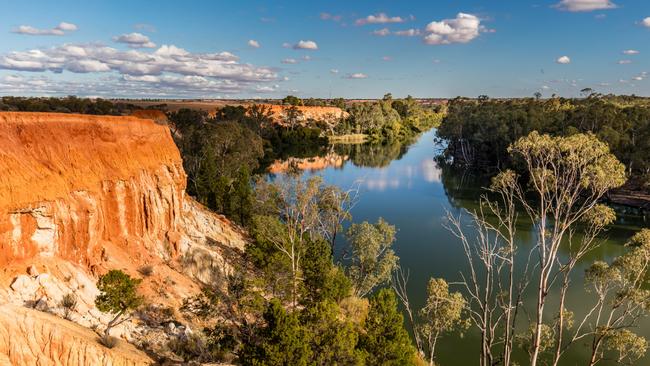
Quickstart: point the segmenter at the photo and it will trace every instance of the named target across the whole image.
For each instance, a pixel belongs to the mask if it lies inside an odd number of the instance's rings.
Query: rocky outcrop
[[[145,354],[126,342],[122,341],[112,349],[105,348],[96,341],[97,336],[93,331],[49,314],[29,309],[8,305],[0,305],[0,366],[21,365],[33,365],[48,366],[52,365],[115,366],[127,366],[150,365],[154,362]]]
[[[340,108],[327,106],[297,106],[296,108],[299,113],[298,119],[301,124],[306,124],[310,121],[323,122],[330,124],[337,124],[340,120],[349,116],[349,114]],[[288,111],[292,106],[266,104],[263,106],[269,109],[272,114],[272,117],[275,123],[283,125],[286,124]]]
[[[185,195],[185,177],[180,156],[168,128],[140,118],[79,115],[69,114],[0,112],[0,302],[31,307],[62,316],[64,311],[60,304],[64,295],[71,293],[78,298],[78,306],[68,319],[84,326],[102,327],[111,317],[94,308],[94,300],[98,292],[95,286],[97,276],[110,269],[120,269],[143,280],[140,289],[150,304],[177,310],[183,300],[198,293],[202,283],[213,283],[231,270],[233,262],[239,259],[245,244],[245,235],[222,216],[213,214]],[[137,321],[125,323],[112,333],[134,342],[148,330]],[[42,335],[50,342],[61,342],[61,333],[52,332]],[[0,317],[0,329],[10,329],[9,317]],[[53,364],[78,365],[79,357]],[[0,348],[0,360],[11,348]],[[99,364],[112,364],[97,357]],[[5,340],[0,332],[0,345]]]

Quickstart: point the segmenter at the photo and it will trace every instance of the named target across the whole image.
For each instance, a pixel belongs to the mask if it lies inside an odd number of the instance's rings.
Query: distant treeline
[[[70,96],[62,98],[54,97],[23,97],[5,96],[0,99],[0,111],[44,112],[71,113],[102,115],[121,115],[130,114],[135,110],[142,109],[134,104],[119,102],[114,102],[99,98],[94,99],[86,98],[81,98],[74,96]]]
[[[644,98],[621,96],[592,95],[583,99],[550,98],[544,100],[531,98],[503,100],[455,98],[449,102],[447,115],[438,129],[438,135],[447,145],[444,155],[453,165],[473,167],[489,171],[513,165],[506,149],[510,144],[533,131],[559,136],[571,135],[577,133],[593,133],[601,140],[607,142],[611,150],[620,161],[624,163],[633,182],[641,183],[647,187],[650,182],[650,101]]]

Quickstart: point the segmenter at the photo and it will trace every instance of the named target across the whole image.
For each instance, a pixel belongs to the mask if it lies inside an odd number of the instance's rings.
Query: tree
[[[273,366],[294,365],[298,366],[308,365],[312,354],[309,344],[308,333],[300,323],[298,317],[295,313],[287,313],[278,300],[272,299],[268,305],[263,317],[266,324],[259,332],[257,342],[245,344],[240,354],[240,361],[245,365]]]
[[[403,323],[403,318],[397,308],[397,300],[393,291],[389,289],[383,289],[371,298],[370,305],[370,310],[364,325],[364,332],[360,335],[358,348],[364,353],[366,364],[371,365],[392,365],[396,366],[409,365],[415,365],[414,361],[416,357],[415,351]]]
[[[457,292],[450,293],[448,283],[443,279],[437,278],[430,278],[427,288],[427,297],[425,305],[421,310],[420,314],[424,320],[421,328],[416,330],[421,332],[427,341],[429,360],[429,364],[433,366],[435,359],[436,344],[441,335],[456,329],[461,323],[461,318],[466,302],[461,293]]]
[[[501,197],[501,203],[483,200],[483,204],[497,219],[496,225],[490,223],[481,211],[472,215],[478,229],[477,244],[473,244],[463,235],[459,220],[453,221],[453,230],[462,240],[470,266],[469,277],[463,281],[471,296],[471,303],[479,308],[469,312],[482,333],[481,365],[491,365],[494,333],[503,317],[494,322],[492,315],[496,308],[501,308],[509,319],[503,328],[513,330],[522,291],[531,283],[536,283],[537,299],[529,349],[531,365],[536,365],[551,328],[555,328],[555,352],[553,364],[557,365],[561,356],[568,312],[565,307],[570,275],[578,261],[597,245],[596,237],[614,218],[614,211],[597,203],[608,190],[622,185],[625,181],[624,166],[611,154],[607,145],[590,134],[577,134],[566,137],[553,137],[533,132],[511,145],[508,150],[523,165],[528,178],[526,190],[520,176],[509,170],[503,171],[493,179],[491,190]],[[518,285],[512,282],[517,248],[513,245],[517,216],[513,214],[515,205],[521,205],[536,229],[536,243],[527,258],[535,258],[536,262],[519,264],[525,273]],[[557,319],[552,327],[543,322],[547,315],[546,302],[552,284],[560,282],[560,295]],[[565,241],[569,242],[568,256],[558,256],[560,245]],[[506,333],[505,344],[512,344],[512,334]],[[506,284],[502,283],[501,271],[507,269]],[[499,289],[505,289],[507,301],[503,301],[503,294],[496,296]],[[512,348],[504,348],[504,359],[508,359]],[[529,277],[531,267],[536,267],[535,277]],[[582,228],[581,236],[574,235]]]
[[[105,331],[105,336],[108,337],[111,329],[115,326],[121,324],[130,319],[130,311],[139,307],[143,303],[143,298],[137,292],[137,288],[141,281],[140,279],[134,279],[120,270],[111,270],[100,277],[97,284],[97,287],[100,293],[95,300],[95,305],[100,311],[115,314],[114,318],[107,324]]]
[[[242,165],[237,175],[234,185],[233,195],[234,201],[234,212],[239,224],[243,226],[249,225],[250,223],[253,212],[253,191],[251,185],[251,179],[249,170],[246,165]]]
[[[627,245],[631,250],[616,259],[610,264],[600,261],[596,261],[587,269],[585,274],[586,280],[596,297],[596,302],[578,326],[570,344],[584,338],[591,338],[591,355],[588,365],[593,366],[603,360],[606,353],[615,353],[614,359],[619,363],[631,363],[643,357],[648,347],[647,340],[643,337],[634,333],[630,329],[637,327],[639,319],[647,315],[650,308],[650,294],[648,276],[650,269],[650,229],[644,229],[633,236]]]
[[[365,296],[372,292],[374,288],[389,281],[392,273],[396,268],[398,259],[391,247],[394,243],[396,230],[395,227],[389,224],[381,218],[375,224],[371,224],[366,221],[360,224],[352,224],[347,232],[347,236],[351,249],[350,263],[348,267],[348,275],[352,282],[355,295],[361,297]]]
[[[336,365],[363,365],[363,354],[356,348],[359,335],[353,323],[343,317],[337,303],[332,301],[327,300],[322,302],[306,307],[301,314],[301,321],[305,328],[308,329],[311,335],[309,339],[312,352],[312,358],[309,362],[310,365],[319,365],[323,366]]]
[[[302,99],[292,95],[289,95],[282,99],[282,104],[294,106],[303,106],[304,104],[302,100]]]
[[[338,266],[333,265],[332,253],[329,244],[320,238],[308,243],[301,266],[305,293],[302,300],[306,304],[313,304],[328,300],[337,302],[350,295],[351,289],[351,284],[349,279],[345,275],[343,269]]]
[[[303,113],[297,106],[293,105],[291,106],[285,110],[285,120],[291,130],[295,129],[295,127],[297,127],[299,122],[303,119]]]

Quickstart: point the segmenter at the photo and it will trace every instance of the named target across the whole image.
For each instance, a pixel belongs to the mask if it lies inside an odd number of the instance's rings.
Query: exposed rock
[[[172,139],[168,128],[140,118],[65,114],[0,112],[0,302],[34,306],[60,316],[65,313],[60,301],[67,293],[75,294],[77,305],[69,318],[80,325],[102,329],[112,317],[95,309],[94,301],[99,292],[95,285],[98,276],[110,269],[120,269],[136,277],[143,277],[137,270],[146,265],[155,266],[156,270],[143,278],[140,290],[148,302],[177,310],[184,299],[200,292],[201,284],[220,280],[241,257],[246,236],[222,216],[213,214],[185,195],[185,175],[179,153]],[[32,357],[45,360],[40,364],[138,364],[115,360],[65,333],[69,328],[49,329],[47,324],[37,324],[47,318],[35,318],[28,326],[45,334],[20,337],[7,344],[6,336],[0,335],[0,366],[4,357],[17,357],[14,348],[26,348],[18,353],[32,356],[16,359],[16,365],[31,365]],[[139,323],[137,319],[112,329],[111,334],[136,343],[146,340],[153,328]],[[57,362],[68,342],[85,350],[73,350],[68,362]],[[160,326],[161,341],[157,344],[164,344],[165,330]],[[54,344],[58,347],[55,354],[46,350]],[[3,310],[6,319],[15,307]]]
[[[0,365],[37,365],[46,366],[53,365],[69,366],[84,365],[125,366],[150,365],[154,362],[143,353],[122,340],[114,349],[109,349],[99,344],[97,335],[90,330],[51,315],[33,310],[9,305],[0,305]]]

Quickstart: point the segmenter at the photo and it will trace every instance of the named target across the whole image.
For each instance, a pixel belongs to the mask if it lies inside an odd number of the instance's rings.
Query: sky
[[[133,1],[16,1],[0,0],[0,95],[77,96],[136,98],[276,98],[291,94],[305,97],[379,98],[389,91],[395,97],[451,97],[460,96],[521,97],[540,92],[544,95],[578,96],[584,87],[602,93],[650,95],[650,0],[480,0],[378,1]]]

